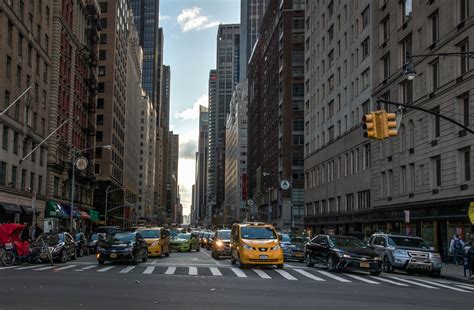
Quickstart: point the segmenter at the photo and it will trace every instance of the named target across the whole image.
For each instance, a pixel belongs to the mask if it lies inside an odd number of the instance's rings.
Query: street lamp
[[[75,169],[77,164],[78,168],[78,169],[83,170],[87,167],[87,161],[84,159],[80,158],[76,160],[76,155],[95,148],[96,147],[90,147],[78,151],[74,150],[73,149],[72,160],[72,177],[71,188],[70,219],[70,231],[72,234],[73,228],[73,217],[74,203],[75,181]],[[105,146],[101,146],[98,148],[111,149],[111,145],[103,145]]]
[[[117,191],[126,189],[125,187],[121,187],[113,190],[109,190],[113,187],[110,184],[108,187],[107,185],[106,191],[105,204],[104,221],[105,225],[107,225],[107,221],[108,205],[108,195],[109,193]],[[109,211],[111,211],[117,208],[114,208]]]
[[[411,81],[412,80],[416,77],[417,73],[416,74],[415,66],[413,62],[413,58],[420,58],[433,57],[431,56],[437,57],[441,57],[454,56],[463,57],[474,58],[474,51],[470,51],[466,52],[456,52],[444,53],[424,54],[410,55],[408,52],[406,56],[407,60],[404,66],[404,74],[407,79]]]

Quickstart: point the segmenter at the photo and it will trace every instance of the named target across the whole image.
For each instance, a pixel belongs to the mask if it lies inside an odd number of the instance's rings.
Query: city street
[[[182,253],[172,253],[169,258],[152,259],[137,266],[116,264],[99,266],[92,255],[54,266],[44,265],[26,265],[11,267],[0,267],[1,286],[0,293],[0,309],[135,309],[268,309],[296,309],[301,308],[340,309],[348,307],[352,309],[459,309],[469,309],[473,308],[474,285],[466,284],[420,276],[410,276],[402,274],[382,274],[379,278],[360,273],[330,273],[323,268],[306,268],[304,264],[289,262],[282,271],[271,268],[250,268],[243,270],[231,265],[228,259],[214,260],[205,249],[200,252]]]

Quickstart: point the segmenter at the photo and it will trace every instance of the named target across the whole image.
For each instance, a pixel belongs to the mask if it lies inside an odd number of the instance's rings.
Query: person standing
[[[456,265],[459,265],[463,263],[464,251],[464,246],[465,246],[464,242],[460,239],[458,234],[455,234],[451,240],[449,249],[449,253],[453,256],[454,261]]]
[[[43,232],[43,231],[36,222],[34,229],[34,239],[36,240]]]
[[[28,223],[25,222],[24,224],[24,228],[20,236],[21,241],[28,241],[30,238],[30,228],[28,224]]]

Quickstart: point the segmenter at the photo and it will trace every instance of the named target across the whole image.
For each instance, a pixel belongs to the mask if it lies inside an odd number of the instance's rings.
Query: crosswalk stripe
[[[396,277],[390,276],[389,278],[397,280],[403,282],[418,286],[426,288],[434,289],[438,289],[437,287],[431,286],[424,284],[408,280]]]
[[[266,273],[262,270],[258,269],[252,269],[256,274],[260,276],[260,278],[267,279],[271,279],[271,277]]]
[[[130,266],[125,268],[121,270],[120,269],[120,273],[127,273],[134,269],[136,266]]]
[[[55,266],[47,266],[45,267],[38,268],[36,269],[32,269],[35,271],[41,271],[55,268]]]
[[[218,268],[216,267],[209,267],[210,270],[213,276],[222,276],[222,274]]]
[[[35,266],[29,266],[17,268],[16,270],[24,270],[36,268],[39,266],[37,265],[33,265]],[[44,266],[43,264],[42,266]]]
[[[235,267],[232,267],[231,270],[238,276],[236,277],[242,278],[246,278],[247,276],[243,271]]]
[[[341,277],[340,277],[328,272],[319,270],[316,270],[316,272],[317,272],[333,279],[338,280],[336,281],[347,283],[352,282],[352,281],[345,279]]]
[[[175,273],[176,269],[176,267],[168,267],[168,268],[165,272],[166,275],[173,275]]]
[[[103,269],[98,269],[97,272],[105,272],[114,268],[116,267],[114,266],[108,266],[110,267],[101,268]]]
[[[148,266],[150,267],[146,267],[146,268],[143,272],[143,274],[152,274],[155,268],[154,266]]]
[[[188,275],[198,275],[198,271],[196,267],[189,267]]]
[[[366,283],[373,284],[377,284],[377,285],[381,283],[374,281],[355,275],[351,274],[349,274],[345,273],[344,275],[355,279]]]
[[[85,270],[87,270],[92,269],[98,267],[96,266],[92,265],[94,266],[87,266],[80,269]]]
[[[385,278],[381,277],[370,276],[370,277],[378,280],[384,282],[392,284],[399,286],[407,287],[408,285],[401,283],[396,282]]]
[[[466,285],[460,284],[456,284],[457,287],[459,287],[470,290],[474,290],[474,287],[471,287]]]
[[[8,266],[6,267],[0,267],[0,270],[11,269],[12,268],[16,268],[19,266]]]
[[[294,269],[294,271],[299,273],[313,280],[318,281],[327,281],[323,279],[301,269]]]
[[[72,268],[78,266],[76,265],[69,265],[62,267],[61,267],[53,270],[55,271],[59,271]]]
[[[421,281],[421,282],[437,286],[461,292],[470,292],[466,290],[454,287],[453,287],[439,283],[431,281],[429,281],[421,279],[417,279],[417,281]]]
[[[294,277],[289,273],[283,270],[276,269],[275,271],[288,280],[298,280]]]

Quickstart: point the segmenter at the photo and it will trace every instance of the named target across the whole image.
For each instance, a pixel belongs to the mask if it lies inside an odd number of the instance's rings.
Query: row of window
[[[5,186],[10,187],[16,189],[26,190],[30,191],[35,192],[40,195],[43,195],[44,184],[42,175],[38,175],[37,178],[35,172],[30,172],[28,179],[27,177],[28,173],[26,169],[21,169],[20,179],[18,180],[19,167],[12,165],[8,165],[6,162],[0,161],[0,186]]]
[[[344,196],[339,196],[310,203],[306,204],[306,216],[310,216],[319,215],[342,212],[347,212],[359,210],[369,209],[371,206],[371,190],[366,190],[355,193],[349,193]]]
[[[2,149],[7,152],[11,151],[13,154],[18,155],[20,146],[20,142],[22,151],[21,156],[24,157],[28,154],[28,152],[36,148],[37,144],[29,139],[25,138],[20,141],[21,137],[20,134],[4,125],[3,128],[1,138],[2,136],[2,143],[1,141]],[[43,148],[39,148],[39,162],[40,166],[43,166],[45,161],[44,150]],[[37,152],[33,152],[30,156],[31,162],[36,162],[37,156]]]

